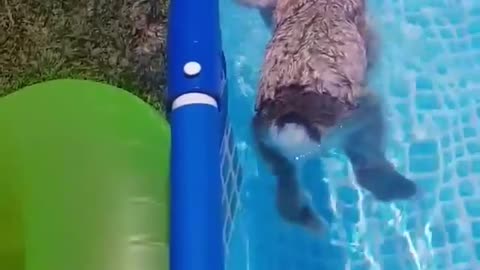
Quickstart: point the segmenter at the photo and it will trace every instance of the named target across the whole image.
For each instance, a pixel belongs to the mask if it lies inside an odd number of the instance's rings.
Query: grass
[[[165,63],[166,9],[168,3],[163,0],[0,0],[0,96],[4,96],[25,86],[52,79],[69,78],[86,79],[108,83],[132,92],[159,110],[163,110],[165,87]],[[0,269],[25,269],[25,263],[21,220],[18,219],[20,205],[14,196],[9,194],[9,186],[0,180],[2,184],[0,192]],[[1,221],[6,217],[6,223]]]
[[[65,78],[87,79],[109,83],[134,93],[158,109],[162,110],[165,90],[165,62],[166,12],[168,3],[164,0],[0,0],[0,96],[5,95],[25,86],[52,79]]]

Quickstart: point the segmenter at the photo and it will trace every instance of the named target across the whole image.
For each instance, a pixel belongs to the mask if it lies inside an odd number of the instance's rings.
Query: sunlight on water
[[[270,34],[257,13],[238,6],[231,0],[221,0],[223,39],[228,68],[231,121],[243,169],[243,184],[240,191],[239,209],[235,218],[227,259],[228,269],[274,270],[343,269],[365,270],[376,269],[401,270],[427,269],[470,270],[480,269],[480,128],[478,124],[480,115],[480,2],[472,0],[369,0],[369,11],[381,41],[379,62],[371,77],[371,88],[384,96],[389,126],[388,156],[399,170],[418,183],[422,190],[422,196],[411,201],[388,204],[380,204],[355,184],[349,165],[342,155],[333,155],[318,161],[305,161],[302,177],[302,184],[315,207],[330,224],[328,235],[315,238],[298,228],[288,225],[281,221],[274,207],[275,182],[253,152],[248,126],[253,113],[256,87],[265,46]]]

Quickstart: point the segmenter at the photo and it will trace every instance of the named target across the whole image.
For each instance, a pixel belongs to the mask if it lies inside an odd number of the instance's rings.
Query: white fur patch
[[[287,123],[283,128],[279,128],[273,124],[270,128],[270,141],[273,146],[277,148],[283,153],[290,159],[294,159],[313,154],[317,153],[320,149],[320,145],[314,141],[311,140],[304,126],[293,123]]]
[[[334,128],[328,129],[327,134],[322,134],[320,143],[311,140],[304,126],[293,123],[287,123],[282,129],[275,125],[270,126],[269,133],[269,143],[274,147],[278,149],[290,160],[296,160],[317,155],[321,156],[326,155],[331,151],[337,150],[341,148],[346,135],[354,129],[354,127],[338,126]]]

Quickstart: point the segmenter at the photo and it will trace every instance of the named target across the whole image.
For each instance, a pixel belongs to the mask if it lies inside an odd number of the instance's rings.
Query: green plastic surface
[[[53,270],[168,270],[168,227],[169,191],[168,180],[170,133],[166,120],[148,105],[128,92],[108,85],[88,81],[72,80],[56,80],[27,87],[0,100],[0,269]]]

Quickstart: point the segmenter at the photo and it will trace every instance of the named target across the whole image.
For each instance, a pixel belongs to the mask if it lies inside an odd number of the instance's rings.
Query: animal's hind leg
[[[358,184],[368,190],[379,200],[384,201],[389,201],[403,199],[408,199],[416,194],[417,188],[415,183],[399,173],[387,159],[385,155],[384,142],[384,123],[380,104],[376,97],[372,95],[365,98],[365,102],[361,103],[358,114],[359,119],[356,121],[361,122],[361,127],[350,134],[346,142],[344,150],[351,162]]]
[[[297,179],[294,164],[291,162],[278,151],[265,142],[266,135],[269,123],[258,113],[252,121],[253,134],[257,149],[261,157],[269,166],[277,181],[276,202],[277,208],[281,217],[288,221],[305,227],[316,232],[322,231],[323,227],[322,221],[309,204],[305,201]]]

